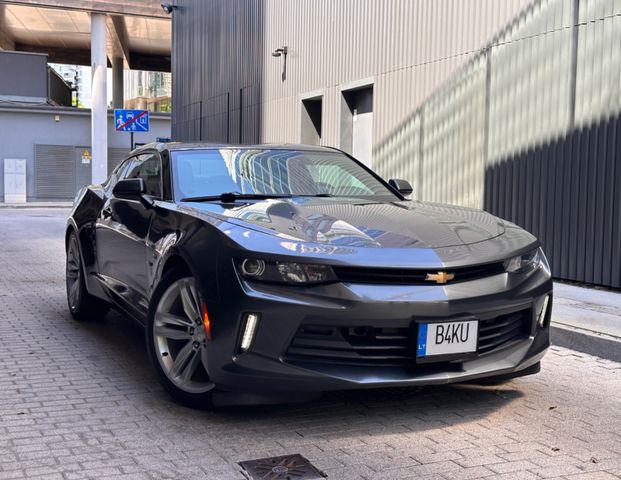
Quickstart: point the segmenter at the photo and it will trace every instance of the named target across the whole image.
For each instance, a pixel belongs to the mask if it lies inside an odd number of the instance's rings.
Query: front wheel
[[[68,306],[72,317],[80,321],[93,320],[99,320],[104,318],[110,309],[110,305],[106,302],[88,293],[84,278],[84,270],[82,264],[82,259],[77,235],[74,230],[70,235],[67,246],[66,257],[66,287]]]
[[[164,277],[154,292],[148,318],[146,333],[146,342],[151,361],[158,374],[163,385],[170,395],[182,403],[195,407],[207,408],[212,406],[212,396],[215,386],[210,380],[208,369],[207,350],[209,341],[202,314],[203,304],[193,277],[171,272]]]

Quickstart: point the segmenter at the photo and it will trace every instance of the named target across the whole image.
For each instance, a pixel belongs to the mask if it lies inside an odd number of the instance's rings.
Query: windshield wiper
[[[290,198],[293,196],[289,194],[247,194],[236,192],[225,192],[218,195],[216,195],[189,197],[181,199],[182,202],[196,202],[219,201],[223,203],[233,203],[237,200],[261,200],[277,198]]]
[[[337,197],[339,196],[328,193],[320,193],[316,194],[293,194],[293,197],[300,197],[309,198],[318,197],[322,198],[333,197]]]

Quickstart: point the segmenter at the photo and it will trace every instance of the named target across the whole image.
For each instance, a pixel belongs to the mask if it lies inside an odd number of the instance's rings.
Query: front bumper
[[[419,286],[350,284],[340,283],[311,287],[292,287],[250,283],[240,279],[232,268],[224,268],[219,273],[221,298],[208,303],[213,337],[209,347],[209,374],[219,388],[229,391],[271,394],[414,385],[445,384],[513,374],[531,367],[541,360],[549,346],[549,321],[552,303],[552,281],[545,271],[539,270],[522,279],[505,273],[469,282],[445,285]],[[480,325],[491,324],[499,318],[513,318],[517,315],[521,324],[519,332],[475,355],[443,362],[421,363],[417,361],[414,348],[400,352],[399,358],[367,357],[357,360],[355,352],[342,359],[326,353],[326,344],[319,342],[316,349],[295,350],[292,346],[306,327],[320,326],[335,332],[377,331],[409,333],[411,346],[415,346],[418,321],[474,317],[480,320]],[[255,312],[260,318],[251,348],[242,354],[239,348],[245,316]],[[543,326],[538,324],[538,318],[546,295],[550,300]]]

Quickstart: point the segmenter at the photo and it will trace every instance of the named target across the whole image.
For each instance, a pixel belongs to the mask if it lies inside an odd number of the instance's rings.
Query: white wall
[[[87,147],[91,146],[90,119],[90,110],[86,109],[44,107],[36,109],[32,108],[0,107],[0,201],[4,200],[3,158],[22,158],[27,160],[27,195],[29,200],[33,199],[35,186],[34,182],[35,164],[34,166],[35,144],[67,145]],[[144,143],[155,141],[156,137],[170,137],[170,116],[166,114],[151,114],[150,115],[150,132],[135,133],[135,142]],[[112,111],[108,114],[108,148],[130,148],[130,134],[116,132],[114,128]],[[55,121],[55,115],[59,115],[59,122]]]

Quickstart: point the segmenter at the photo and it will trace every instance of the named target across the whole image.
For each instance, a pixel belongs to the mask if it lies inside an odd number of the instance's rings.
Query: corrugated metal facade
[[[75,193],[75,184],[74,167],[75,163],[74,152],[74,147],[62,145],[43,145],[37,144],[35,147],[35,183],[36,189],[35,194],[38,198],[61,199],[66,199],[71,198]]]
[[[239,140],[229,133],[241,123],[233,120],[231,95],[244,86],[253,87],[252,102],[257,102],[249,128],[264,142],[300,142],[303,99],[322,97],[321,144],[341,146],[343,91],[366,85],[373,86],[373,168],[385,177],[405,178],[413,184],[416,198],[484,208],[527,228],[542,238],[556,277],[621,287],[621,202],[619,157],[621,137],[621,0],[339,0],[323,0],[203,1],[185,0],[183,14],[174,17],[175,40],[173,61],[175,108],[173,131],[178,139]],[[226,94],[229,101],[226,139],[223,134],[221,118],[214,114],[213,137],[205,137],[206,128],[182,115],[189,104]],[[272,58],[273,50],[286,45],[289,50],[286,61],[286,77],[283,81],[283,57]],[[239,72],[240,61],[248,70]]]
[[[177,140],[194,140],[226,142],[255,143],[260,141],[260,117],[263,50],[263,2],[252,0],[211,0],[205,1],[179,0],[173,18],[173,37],[174,51],[172,56],[174,109],[172,115],[172,137]]]
[[[91,182],[90,173],[90,164],[84,165],[76,159],[76,154],[85,150],[92,154],[90,147],[82,147],[71,145],[60,145],[34,144],[35,156],[34,170],[35,182],[35,191],[30,195],[36,200],[71,200],[80,188]],[[129,153],[131,149],[115,148],[108,148],[108,171],[111,172]]]

